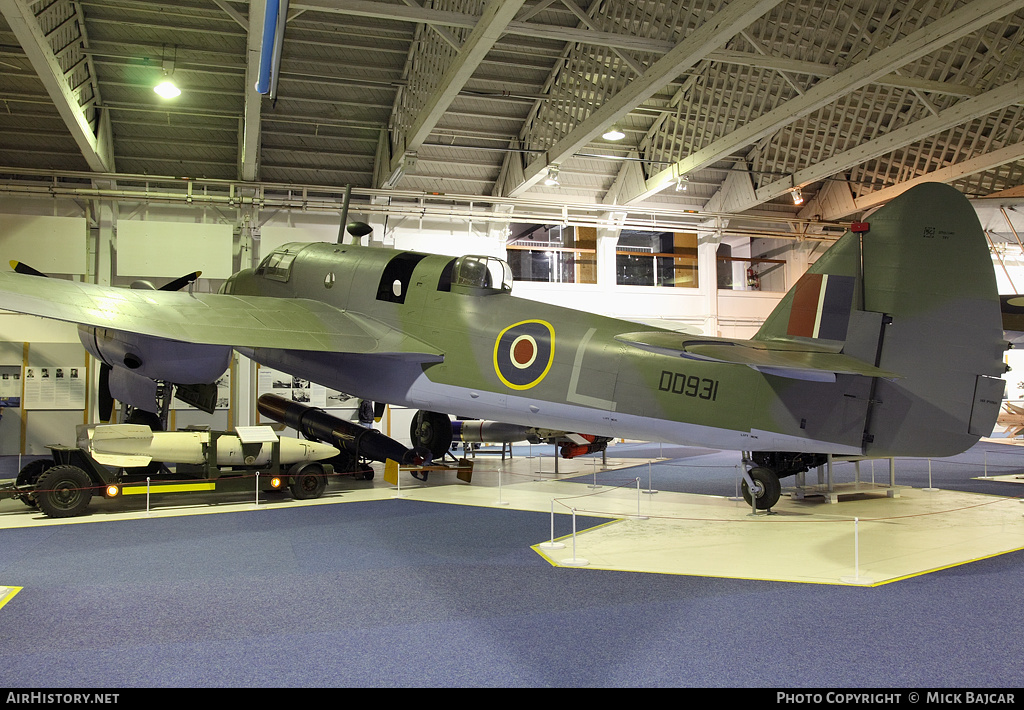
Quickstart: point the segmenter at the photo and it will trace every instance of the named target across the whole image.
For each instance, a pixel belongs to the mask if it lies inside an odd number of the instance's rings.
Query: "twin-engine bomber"
[[[366,399],[436,412],[540,428],[745,451],[756,465],[745,476],[746,489],[762,510],[774,505],[780,494],[779,476],[797,472],[828,454],[943,457],[964,451],[994,427],[1003,391],[1003,334],[993,266],[984,234],[971,204],[952,187],[929,182],[910,189],[840,238],[800,279],[750,340],[683,334],[513,297],[510,269],[501,259],[478,256],[452,257],[341,244],[292,242],[274,251],[256,267],[232,275],[219,294],[129,290],[16,273],[0,274],[0,308],[78,323],[86,349],[128,379],[178,381],[186,371],[192,382],[213,382],[232,348],[263,364]],[[152,411],[152,401],[127,401]]]

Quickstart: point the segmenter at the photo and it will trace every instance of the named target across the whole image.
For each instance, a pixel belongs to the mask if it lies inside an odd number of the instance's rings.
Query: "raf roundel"
[[[497,375],[504,384],[513,389],[528,389],[539,383],[549,371],[553,361],[555,335],[553,327],[545,321],[532,320],[517,323],[503,330],[496,339],[494,353],[494,365]]]

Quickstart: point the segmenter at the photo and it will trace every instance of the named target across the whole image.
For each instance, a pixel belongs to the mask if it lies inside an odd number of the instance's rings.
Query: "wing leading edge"
[[[431,360],[441,359],[442,353],[434,347],[396,330],[377,320],[314,300],[219,294],[208,294],[128,289],[4,272],[0,276],[0,308],[7,310],[84,325],[191,343],[242,347],[350,353],[419,353]]]

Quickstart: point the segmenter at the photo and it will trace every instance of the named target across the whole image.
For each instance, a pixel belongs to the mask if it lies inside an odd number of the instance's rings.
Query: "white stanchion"
[[[924,488],[923,491],[934,492],[939,489],[932,487],[932,461],[929,457],[928,462],[928,487]]]
[[[146,512],[147,516],[150,515],[150,486],[151,478],[147,476],[146,481]]]
[[[538,546],[544,549],[562,549],[565,547],[564,543],[554,541],[554,499],[551,499],[550,524],[550,538],[548,542],[542,543]]]
[[[736,471],[735,482],[735,489],[734,496],[727,499],[731,501],[739,501],[743,499],[740,493],[740,484],[742,477],[742,463],[735,466]]]
[[[648,461],[648,489],[642,492],[646,494],[656,494],[659,492],[653,489],[651,484],[652,474],[652,462]]]
[[[840,578],[843,582],[852,584],[865,585],[873,584],[871,578],[861,577],[859,570],[859,518],[854,517],[854,528],[855,576],[845,576]]]
[[[578,557],[576,553],[576,509],[572,508],[572,525],[573,555],[571,558],[563,559],[560,564],[567,566],[585,566],[590,563],[587,559]]]
[[[641,508],[642,492],[640,486],[640,478],[636,476],[635,480],[637,489],[637,513],[634,519],[639,520],[645,520],[649,519],[648,516],[644,516],[641,512]]]
[[[500,506],[509,505],[509,502],[502,499],[502,471],[499,466],[498,473],[498,500],[493,504]]]

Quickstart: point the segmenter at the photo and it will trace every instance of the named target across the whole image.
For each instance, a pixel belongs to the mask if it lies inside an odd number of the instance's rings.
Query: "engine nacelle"
[[[195,344],[130,333],[105,328],[79,327],[80,340],[87,351],[100,360],[115,369],[126,369],[137,375],[154,380],[162,380],[180,384],[203,384],[213,382],[228,369],[232,350],[230,346]]]

